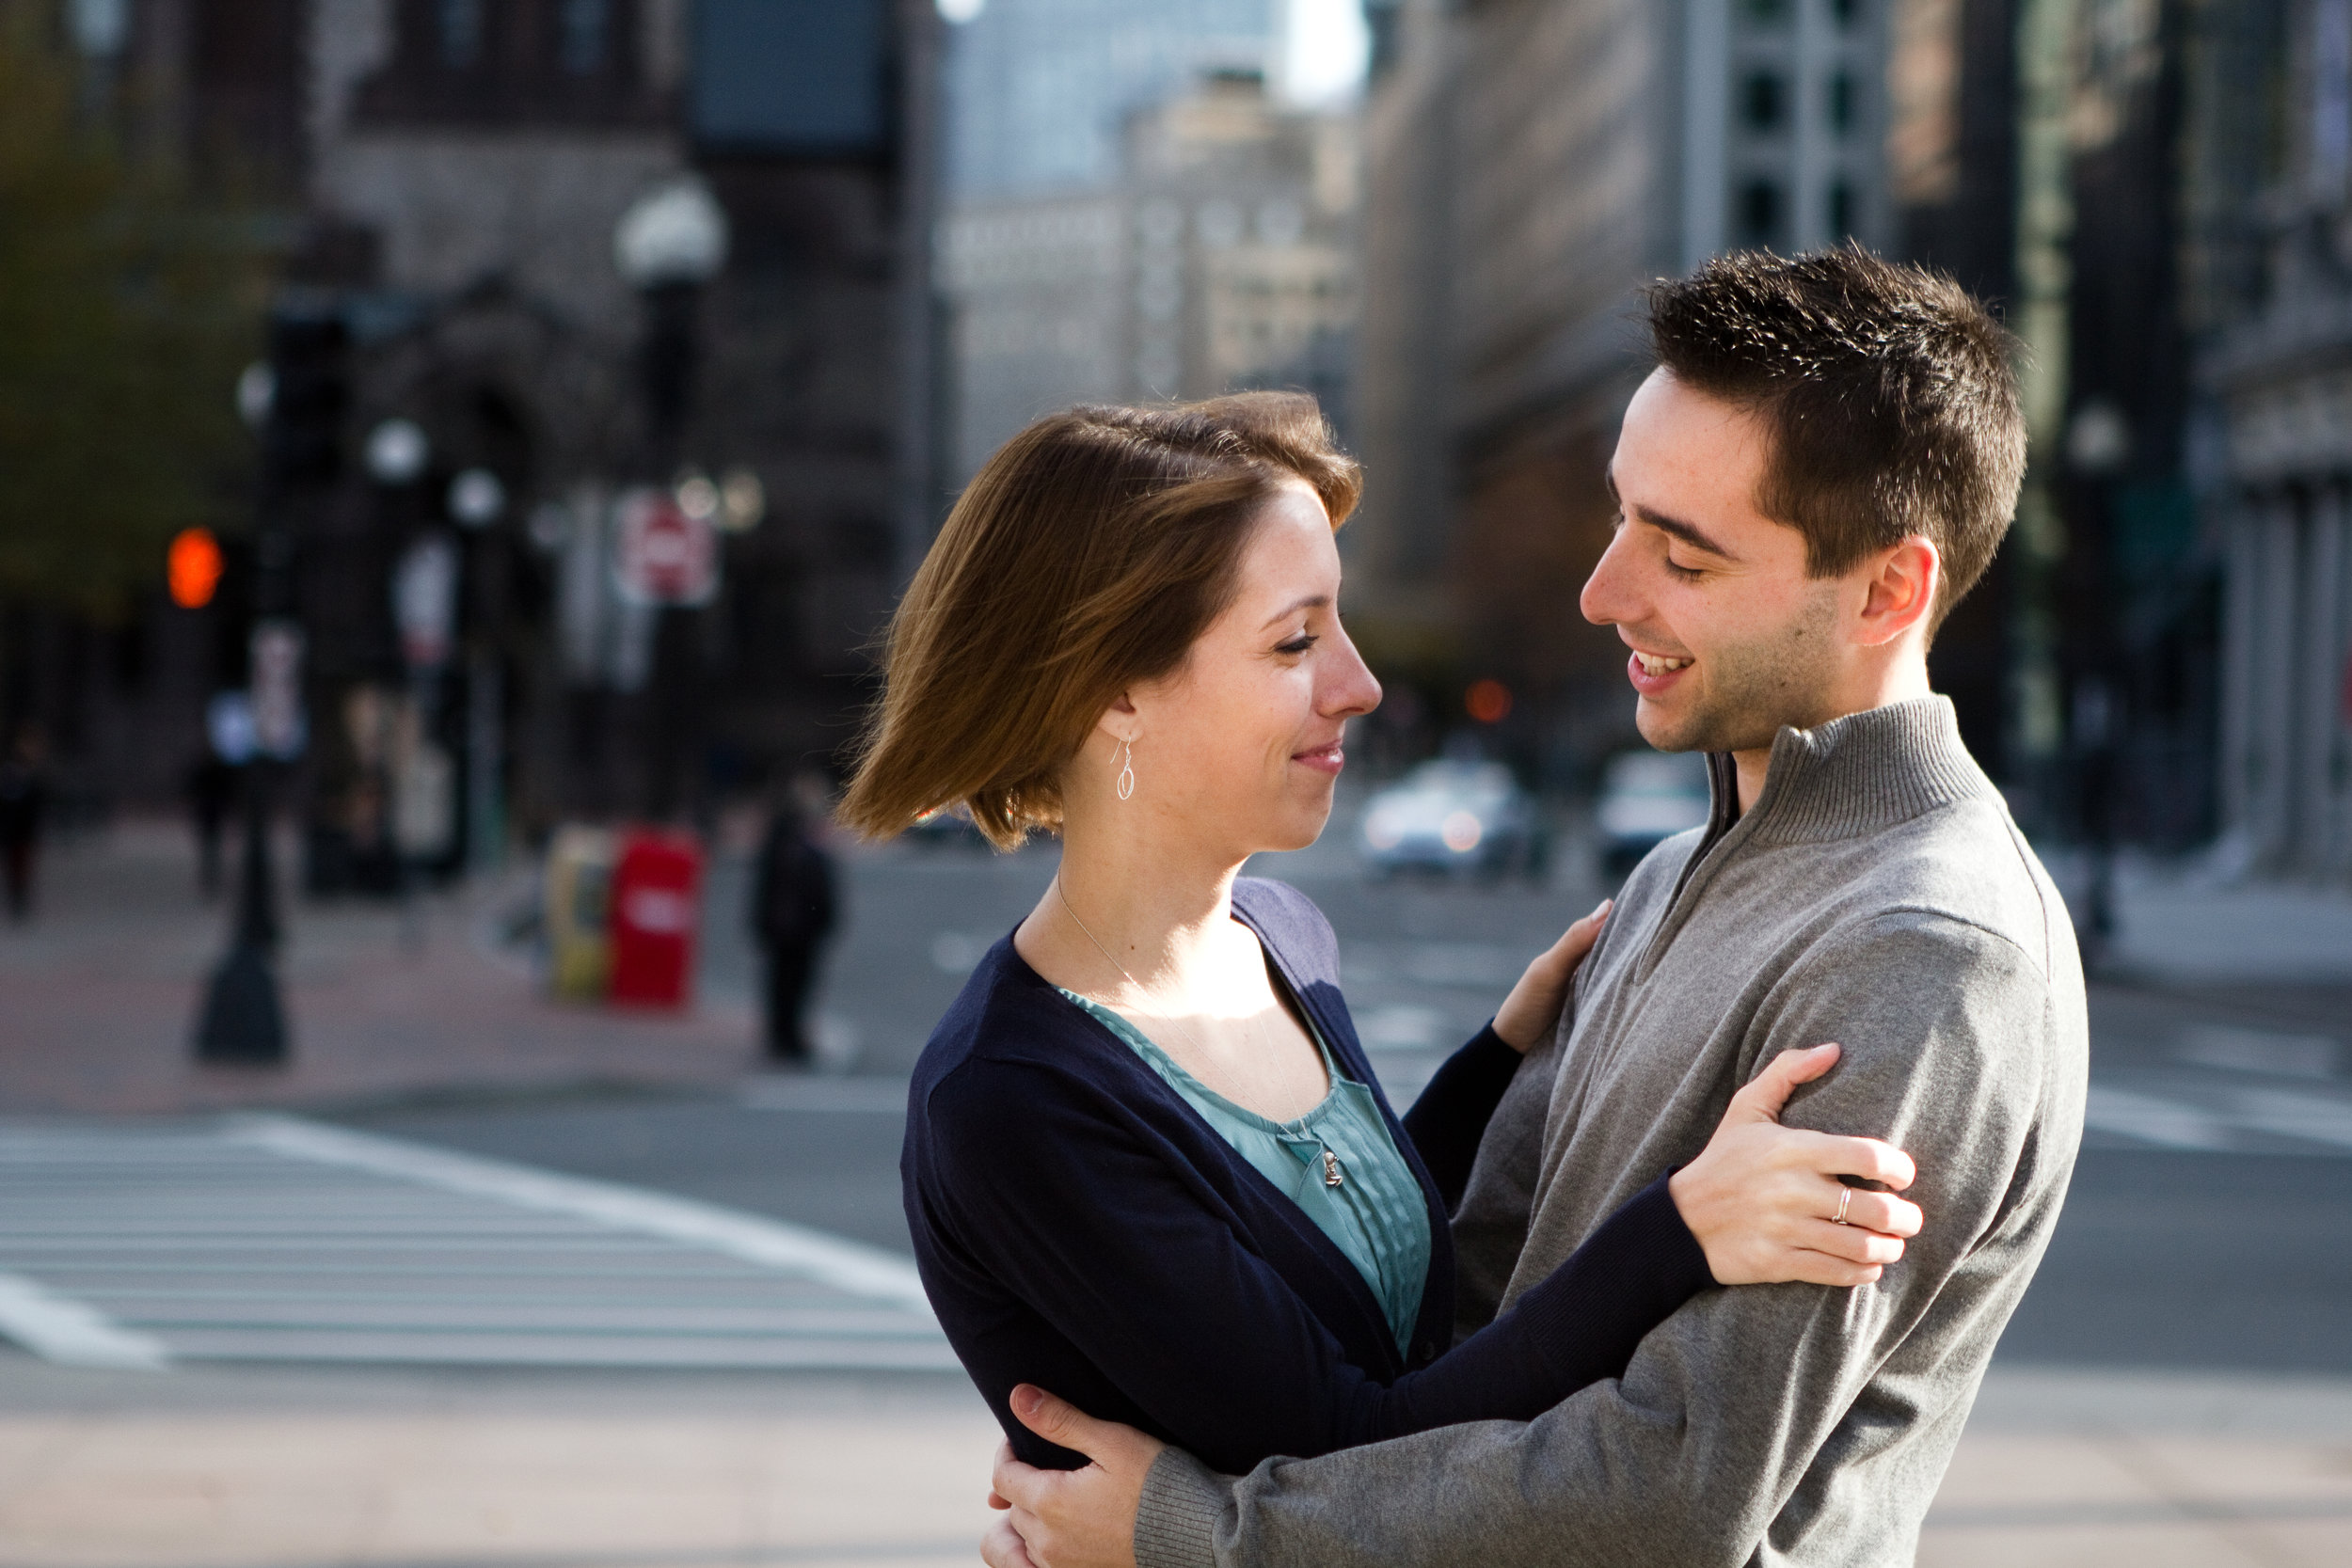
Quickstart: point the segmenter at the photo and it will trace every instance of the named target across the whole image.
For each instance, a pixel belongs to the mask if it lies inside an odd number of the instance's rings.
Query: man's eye
[[[1665,559],[1665,567],[1674,578],[1685,581],[1695,581],[1705,575],[1703,568],[1689,567],[1676,562],[1670,556]]]

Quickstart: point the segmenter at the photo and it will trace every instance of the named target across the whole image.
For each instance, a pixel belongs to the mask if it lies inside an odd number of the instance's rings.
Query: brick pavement
[[[741,1006],[704,1005],[688,1016],[634,1015],[552,1002],[540,992],[526,957],[490,941],[488,927],[527,897],[527,884],[515,879],[419,897],[411,923],[387,903],[288,899],[280,973],[295,1050],[287,1069],[199,1068],[189,1048],[205,977],[225,948],[229,908],[198,900],[188,834],[175,823],[133,821],[56,847],[44,858],[36,918],[25,925],[0,924],[0,1114],[149,1114],[260,1104],[334,1105],[436,1091],[730,1080],[755,1066],[753,1018]]]

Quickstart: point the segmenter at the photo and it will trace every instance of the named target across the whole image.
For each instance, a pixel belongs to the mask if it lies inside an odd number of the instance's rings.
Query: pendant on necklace
[[[1327,1148],[1322,1153],[1324,1168],[1324,1181],[1327,1187],[1336,1188],[1343,1183],[1343,1175],[1338,1158]]]

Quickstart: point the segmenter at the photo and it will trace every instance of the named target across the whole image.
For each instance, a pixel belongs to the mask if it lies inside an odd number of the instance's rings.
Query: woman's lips
[[[1627,669],[1629,681],[1638,692],[1645,696],[1661,694],[1681,678],[1692,661],[1686,657],[1648,655],[1636,650],[1629,655]]]
[[[1331,775],[1336,775],[1343,770],[1344,758],[1341,742],[1334,742],[1327,746],[1293,754],[1293,761]]]

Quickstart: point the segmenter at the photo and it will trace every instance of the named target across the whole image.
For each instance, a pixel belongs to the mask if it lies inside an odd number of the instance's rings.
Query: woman
[[[955,801],[1000,846],[1046,826],[1064,839],[1059,874],[1021,927],[989,952],[929,1043],[913,1083],[902,1174],[919,1268],[946,1333],[1025,1461],[1077,1465],[1010,1418],[1007,1396],[1024,1381],[1181,1445],[1225,1472],[1466,1419],[1533,1417],[1588,1382],[1618,1373],[1643,1334],[1708,1285],[1792,1279],[1848,1285],[1876,1277],[1919,1222],[1907,1201],[1838,1184],[1839,1173],[1908,1182],[1907,1161],[1883,1144],[1780,1129],[1770,1119],[1795,1083],[1828,1069],[1835,1047],[1785,1055],[1745,1091],[1707,1149],[1626,1204],[1558,1271],[1456,1347],[1448,1210],[1461,1196],[1483,1127],[1525,1051],[1550,1034],[1606,905],[1530,965],[1488,1027],[1456,1053],[1400,1125],[1381,1095],[1341,996],[1331,929],[1295,889],[1237,876],[1249,854],[1311,844],[1328,816],[1346,721],[1374,708],[1380,690],[1339,624],[1335,529],[1354,506],[1358,480],[1307,397],[1262,392],[1164,410],[1082,408],[1041,420],[1006,445],[970,484],[910,589],[892,630],[885,692],[841,816],[876,837]]]

